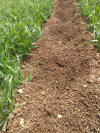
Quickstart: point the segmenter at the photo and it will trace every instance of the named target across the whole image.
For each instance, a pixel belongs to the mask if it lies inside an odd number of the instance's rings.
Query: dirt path
[[[23,89],[23,93],[18,97],[15,104],[27,102],[25,105],[15,110],[12,117],[10,119],[8,124],[7,133],[100,133],[100,114],[99,116],[100,110],[100,54],[96,50],[92,44],[85,46],[85,42],[92,39],[89,33],[88,33],[86,24],[82,24],[89,22],[79,15],[80,12],[76,4],[74,4],[73,0],[56,0],[55,3],[54,11],[51,18],[43,27],[45,28],[45,34],[42,39],[37,42],[39,48],[32,52],[32,54],[23,65],[23,70],[26,75],[32,72],[32,77],[30,82],[26,82],[18,88]]]

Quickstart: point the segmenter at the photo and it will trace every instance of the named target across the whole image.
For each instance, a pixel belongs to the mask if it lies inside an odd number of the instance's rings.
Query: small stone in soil
[[[20,119],[20,124],[23,128],[24,126],[24,119],[22,119],[24,118]]]
[[[99,76],[98,81],[100,81],[100,77]]]
[[[88,85],[84,85],[84,88],[88,87],[86,86]]]
[[[42,92],[42,95],[45,95],[45,92]]]
[[[18,93],[22,94],[24,92],[22,91],[24,90],[20,89],[19,88]]]
[[[58,118],[61,119],[62,117],[62,115],[60,114],[58,114]]]

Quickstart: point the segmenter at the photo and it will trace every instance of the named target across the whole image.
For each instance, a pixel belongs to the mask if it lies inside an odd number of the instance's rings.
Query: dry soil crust
[[[55,0],[54,10],[51,17],[48,22],[44,24],[45,34],[42,39],[37,42],[39,48],[32,52],[31,56],[25,61],[23,67],[23,71],[26,75],[32,73],[32,77],[30,81],[23,84],[18,88],[23,90],[23,94],[22,94],[16,99],[16,104],[27,102],[28,103],[19,108],[14,111],[13,116],[9,120],[7,129],[7,133],[100,133],[100,55],[93,46],[93,44],[88,44],[90,45],[85,46],[85,42],[92,38],[87,30],[87,26],[86,24],[88,21],[81,16],[83,15],[78,15],[81,13],[77,7],[73,0]]]

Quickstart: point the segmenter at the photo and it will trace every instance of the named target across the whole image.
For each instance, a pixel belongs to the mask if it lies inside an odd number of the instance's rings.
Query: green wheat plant
[[[34,44],[43,34],[42,28],[42,24],[47,21],[47,20],[50,16],[52,9],[53,4],[53,0],[0,0],[0,128],[4,128],[8,118],[9,114],[13,111],[14,107],[14,103],[16,96],[16,94],[15,94],[17,86],[23,82],[24,78],[23,74],[21,70],[21,65],[22,61],[29,53],[32,49],[37,48]]]
[[[98,49],[100,52],[100,0],[78,0],[79,4],[79,5],[82,10],[83,15],[89,18],[90,23],[89,24],[89,29],[92,33],[93,37],[95,38],[97,43]]]

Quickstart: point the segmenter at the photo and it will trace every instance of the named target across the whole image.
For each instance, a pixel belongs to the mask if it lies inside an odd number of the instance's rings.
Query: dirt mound
[[[89,22],[85,18],[79,15],[80,11],[74,3],[73,0],[56,0],[55,2],[54,11],[51,18],[48,22],[43,25],[45,32],[44,36],[36,44],[40,47],[32,52],[30,57],[24,63],[23,67],[23,71],[26,75],[33,74],[30,80],[19,87],[24,92],[16,99],[16,104],[21,103],[26,103],[26,104],[15,110],[12,117],[9,120],[7,129],[7,133],[100,133],[100,74],[99,69],[100,71],[100,54],[96,50],[93,45],[94,44],[85,45],[88,40],[92,39],[92,38],[87,30],[87,25],[83,23]]]

